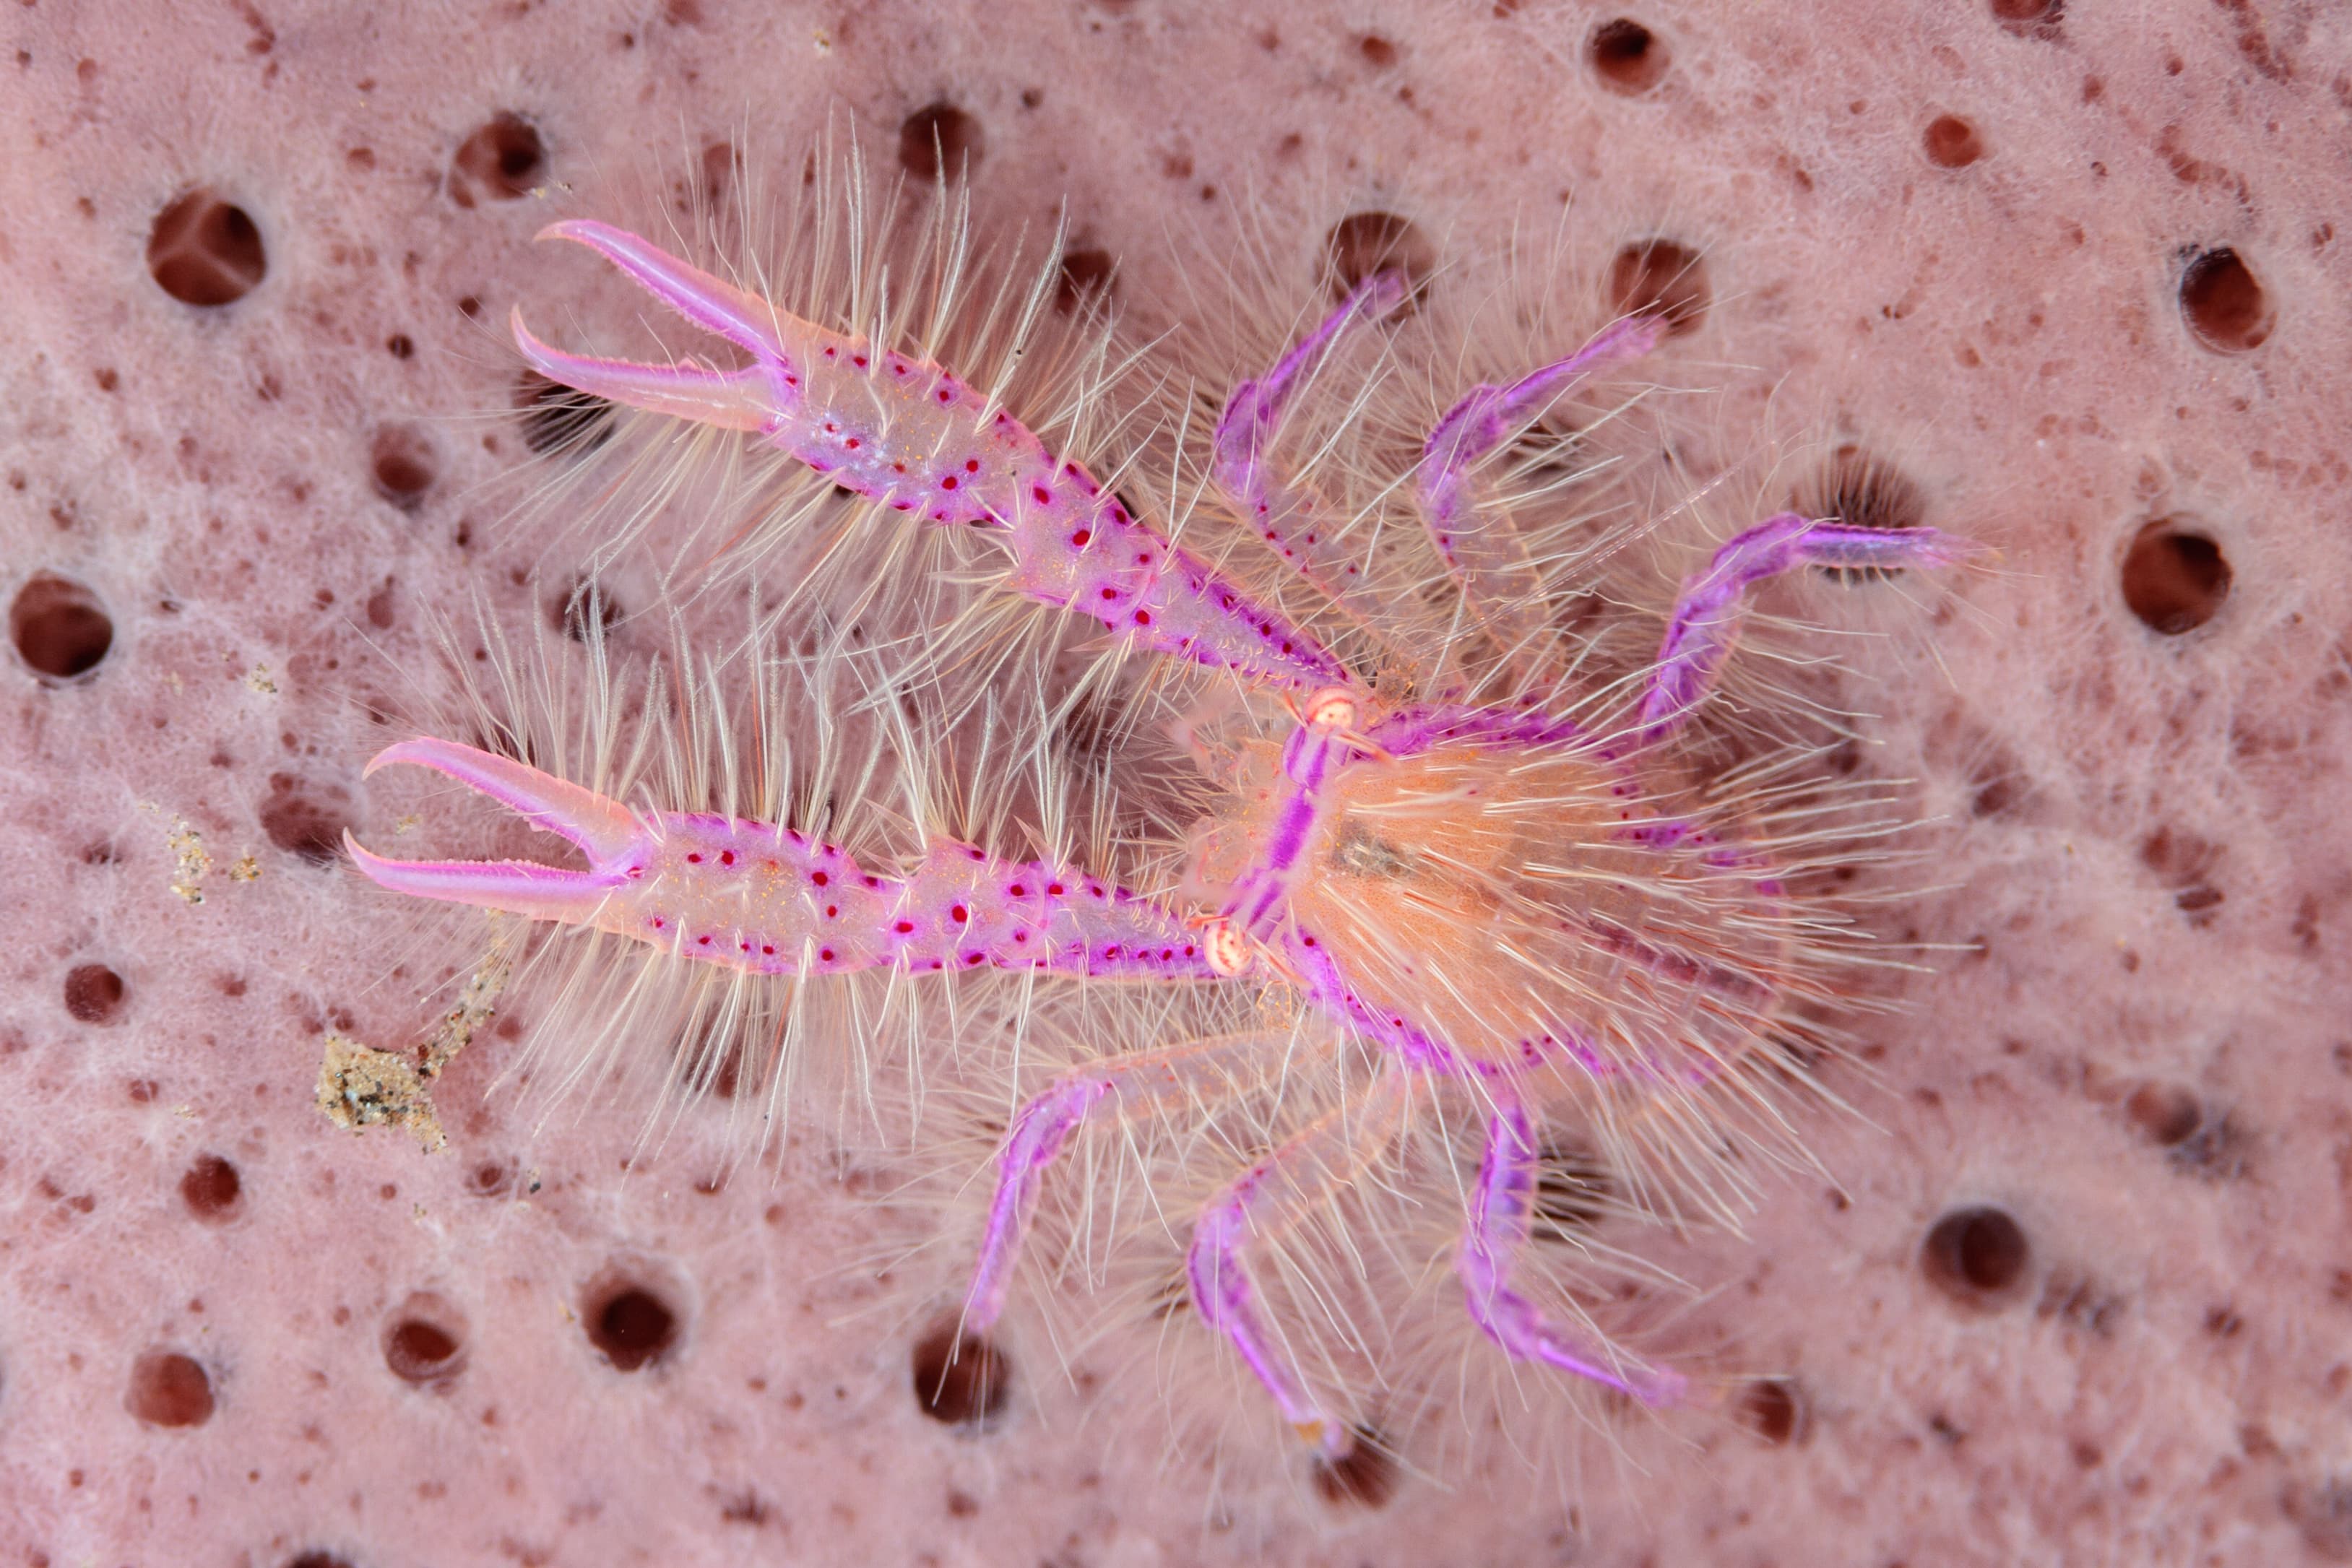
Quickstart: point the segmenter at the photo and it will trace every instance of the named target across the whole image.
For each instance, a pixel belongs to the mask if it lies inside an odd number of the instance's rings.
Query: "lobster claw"
[[[365,849],[347,829],[344,846],[364,875],[388,890],[572,925],[593,925],[610,894],[636,878],[650,845],[641,822],[625,805],[518,761],[461,744],[431,737],[420,737],[387,747],[368,763],[362,777],[402,762],[437,771],[513,810],[538,830],[560,835],[583,851],[592,866],[582,873],[530,862],[412,862],[386,859]]]
[[[728,429],[756,432],[769,430],[797,400],[798,379],[779,333],[785,318],[768,302],[669,255],[632,233],[592,220],[569,220],[546,226],[537,237],[572,240],[602,254],[640,286],[689,321],[743,348],[754,357],[752,364],[732,371],[713,370],[690,362],[656,364],[574,355],[554,349],[529,331],[517,307],[509,320],[520,353],[539,372],[569,387],[643,410]]]

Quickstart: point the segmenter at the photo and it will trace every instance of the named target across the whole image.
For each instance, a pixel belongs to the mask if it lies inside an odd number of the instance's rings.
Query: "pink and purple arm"
[[[591,247],[686,319],[736,344],[751,357],[743,368],[719,371],[690,362],[655,365],[569,355],[537,340],[516,314],[512,327],[522,356],[545,376],[578,390],[659,413],[759,434],[850,491],[934,524],[979,527],[1001,537],[1013,556],[1009,585],[1029,597],[1088,616],[1143,646],[1295,691],[1349,682],[1348,670],[1314,638],[1138,518],[1078,464],[1059,459],[1005,411],[940,367],[823,329],[670,256],[636,235],[600,223],[573,219],[542,232]]]
[[[894,876],[865,871],[847,852],[782,825],[701,813],[636,811],[521,763],[456,743],[422,737],[390,747],[370,763],[368,772],[399,762],[427,768],[467,785],[580,848],[589,863],[580,872],[529,862],[404,862],[376,856],[346,835],[347,848],[364,874],[389,890],[604,931],[652,944],[684,956],[763,975],[842,973],[885,966],[921,971],[986,967],[1029,968],[1116,978],[1214,978],[1199,935],[1165,908],[1083,873],[1042,862],[1005,862],[969,845],[937,840],[911,873]]]

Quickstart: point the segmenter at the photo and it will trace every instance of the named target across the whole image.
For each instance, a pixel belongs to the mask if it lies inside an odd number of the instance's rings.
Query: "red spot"
[[[719,858],[722,865],[731,865],[735,860],[735,856],[732,851],[723,851]]]
[[[852,451],[858,450],[862,444],[859,438],[853,436],[846,439],[845,444],[846,449]]]
[[[824,910],[824,916],[829,919],[837,917],[837,905],[828,904]]]
[[[966,961],[969,966],[979,966],[983,960],[983,955],[977,952],[966,955]]]
[[[823,887],[828,884],[829,879],[828,874],[821,870],[811,873],[811,880],[814,886]]]
[[[943,386],[939,390],[937,394],[940,402],[944,404],[953,402],[953,392],[950,388]]]
[[[852,362],[855,367],[862,369],[867,365],[867,357],[863,354],[853,356]]]
[[[663,917],[656,916],[650,921],[655,929],[662,929],[666,926]]]
[[[698,852],[690,852],[687,857],[688,863],[700,863],[702,857]]]
[[[903,935],[911,934],[915,927],[912,921],[903,920],[897,922],[895,928],[898,934]]]
[[[952,491],[958,486],[958,479],[951,475],[941,478],[940,486],[943,490]]]
[[[1089,542],[1091,536],[1090,529],[1081,528],[1072,534],[1070,541],[1074,547],[1084,548]]]
[[[819,956],[821,962],[829,963],[835,961],[835,951],[829,947],[820,949]]]
[[[1103,950],[1103,957],[1107,960],[1113,960],[1118,957],[1120,950],[1117,944],[1106,945]]]
[[[1117,589],[1106,585],[1100,591],[1101,597],[1107,601],[1116,600],[1118,596]]]
[[[1148,565],[1151,558],[1149,551],[1138,553],[1136,559],[1138,565]]]
[[[1008,890],[1010,895],[1018,898],[1025,895],[1025,884],[1012,884]]]
[[[969,458],[964,465],[967,473],[976,473],[980,471],[981,464],[977,458]]]
[[[1151,623],[1151,616],[1148,611],[1139,610],[1134,613],[1134,622],[1139,625],[1148,625]]]
[[[1033,486],[1033,496],[1037,504],[1049,507],[1052,503],[1051,492],[1042,486]]]
[[[1046,891],[1049,896],[1061,896],[1065,891],[1062,884],[1058,883],[1052,883],[1047,885]]]
[[[761,951],[764,956],[773,956],[775,949],[772,945],[763,945]]]
[[[952,906],[950,912],[951,919],[958,923],[967,923],[970,918],[969,912],[965,905],[959,904]]]
[[[698,939],[700,945],[708,946],[712,945],[712,936],[706,935]]]

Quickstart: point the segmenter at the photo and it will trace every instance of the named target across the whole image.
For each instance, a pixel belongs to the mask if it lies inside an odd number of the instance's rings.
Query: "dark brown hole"
[[[1796,1385],[1785,1379],[1769,1379],[1751,1385],[1742,1401],[1743,1413],[1751,1428],[1767,1442],[1777,1446],[1789,1444],[1803,1435],[1807,1409]]]
[[[349,816],[337,806],[327,804],[300,789],[289,775],[272,775],[272,794],[257,810],[257,819],[271,844],[317,866],[333,865],[341,857],[343,834],[349,825]]]
[[[113,631],[111,621],[89,591],[78,582],[44,572],[30,579],[16,594],[9,612],[10,637],[20,656],[37,674],[54,681],[71,680],[95,668],[110,652]]]
[[[1941,168],[1955,169],[1966,167],[1979,160],[1984,151],[1981,139],[1976,129],[1968,120],[1946,113],[1927,124],[1923,135],[1926,153],[1930,162]]]
[[[203,1366],[187,1355],[167,1351],[151,1351],[140,1356],[133,1364],[125,1401],[126,1410],[142,1423],[163,1427],[189,1427],[204,1425],[214,1412],[215,1401],[208,1376]]]
[[[1991,14],[2004,28],[2020,36],[2052,41],[2059,37],[2063,0],[1990,0]]]
[[[940,101],[925,106],[907,117],[899,130],[899,160],[906,172],[919,180],[937,182],[944,171],[950,176],[966,179],[981,160],[984,150],[981,127],[971,116],[951,103]]]
[[[1629,18],[1621,17],[1603,21],[1592,30],[1587,44],[1587,56],[1601,82],[1611,89],[1628,96],[1644,93],[1656,86],[1669,68],[1671,53],[1666,45],[1644,26]]]
[[[509,1163],[490,1161],[478,1164],[465,1178],[466,1190],[475,1196],[488,1197],[503,1196],[511,1189],[516,1172]]]
[[[2205,347],[2218,353],[2242,353],[2259,347],[2272,333],[2275,319],[2265,290],[2241,256],[2231,248],[2222,247],[2200,253],[2185,269],[2178,292],[2183,316],[2197,340]]]
[[[68,1014],[78,1021],[92,1024],[106,1024],[116,1019],[125,997],[126,986],[121,976],[106,965],[93,963],[77,966],[68,972],[63,988],[64,1004]]]
[[[397,360],[405,361],[414,357],[415,344],[411,338],[404,333],[393,335],[386,340],[385,349]]]
[[[533,371],[519,382],[514,405],[521,412],[524,441],[531,452],[544,455],[562,454],[578,455],[594,451],[611,437],[615,407],[608,399],[563,385]]]
[[[2125,1111],[2145,1136],[2160,1147],[2172,1148],[2183,1144],[2198,1131],[2204,1122],[2203,1109],[2195,1092],[2178,1083],[2147,1082],[2135,1089],[2126,1101]]]
[[[554,626],[572,641],[586,644],[593,634],[600,640],[620,622],[624,612],[619,601],[595,580],[585,577],[577,580],[567,594],[552,607]]]
[[[2032,1255],[2028,1239],[2014,1219],[2000,1209],[1986,1207],[1955,1210],[1940,1218],[1928,1231],[1922,1247],[1921,1265],[1931,1282],[1956,1300],[1985,1304],[2018,1285],[2024,1275]]]
[[[606,1288],[591,1300],[582,1316],[590,1342],[617,1371],[635,1372],[656,1363],[671,1348],[677,1334],[677,1317],[669,1306],[645,1286],[623,1282]]]
[[[1332,299],[1340,300],[1366,279],[1384,270],[1401,270],[1412,289],[1397,314],[1409,314],[1427,298],[1428,279],[1437,266],[1437,249],[1413,223],[1399,214],[1380,210],[1352,214],[1336,223],[1325,237],[1327,281]]]
[[[984,1432],[1001,1416],[1010,1393],[1011,1364],[1004,1353],[984,1339],[960,1334],[950,1322],[933,1331],[915,1345],[911,1360],[911,1382],[918,1403],[927,1416],[944,1424]]]
[[[2307,1544],[2320,1560],[2352,1563],[2352,1479],[2319,1487],[2298,1490],[2290,1496],[2289,1510]]]
[[[1358,51],[1370,67],[1377,70],[1384,70],[1393,67],[1399,59],[1399,49],[1393,42],[1379,35],[1367,34],[1358,39]]]
[[[385,500],[404,510],[415,510],[437,476],[434,452],[423,434],[412,426],[390,424],[377,431],[371,450],[372,476],[375,491]]]
[[[398,1378],[412,1384],[427,1385],[447,1381],[462,1371],[465,1364],[464,1330],[454,1310],[439,1297],[422,1292],[411,1296],[384,1330],[383,1344],[386,1367]]]
[[[1109,252],[1097,247],[1067,250],[1061,255],[1054,304],[1057,312],[1070,316],[1095,301],[1108,298],[1117,266]]]
[[[332,1552],[313,1550],[307,1551],[287,1562],[283,1568],[353,1568],[349,1560]]]
[[[461,207],[472,208],[481,197],[508,202],[524,197],[539,183],[546,163],[545,145],[537,129],[520,116],[502,111],[473,131],[460,145],[454,157],[449,189],[452,199]]]
[[[1315,1488],[1325,1501],[1335,1506],[1379,1509],[1391,1501],[1398,1482],[1397,1465],[1372,1430],[1359,1427],[1353,1433],[1355,1440],[1348,1453],[1336,1459],[1318,1457],[1313,1474]]]
[[[152,276],[168,296],[197,308],[223,306],[241,298],[260,282],[268,270],[264,246],[257,227],[248,214],[207,190],[196,190],[178,197],[159,214],[151,230],[146,257]]]
[[[2161,635],[2181,635],[2208,623],[2218,612],[2231,589],[2232,573],[2217,543],[2207,535],[2185,530],[2177,520],[2167,517],[2146,524],[2135,538],[2121,565],[2121,590],[2127,607],[2145,624]]]
[[[1683,336],[1696,329],[1712,300],[1703,261],[1692,249],[1668,239],[1651,239],[1625,246],[1612,258],[1608,279],[1611,298],[1619,311],[1627,315],[1654,313],[1664,319],[1669,336]]]
[[[180,1193],[190,1212],[199,1219],[218,1223],[232,1218],[241,1197],[241,1176],[236,1167],[226,1159],[207,1153],[196,1158],[184,1172],[179,1183]]]
[[[1606,1213],[1612,1186],[1607,1168],[1597,1157],[1577,1149],[1546,1149],[1541,1155],[1531,1212],[1530,1236],[1537,1240],[1572,1243],[1580,1234],[1596,1227]]]

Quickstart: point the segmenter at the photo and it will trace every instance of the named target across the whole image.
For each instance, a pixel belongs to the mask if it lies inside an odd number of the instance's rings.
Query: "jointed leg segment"
[[[1528,1241],[1538,1155],[1528,1113],[1515,1102],[1503,1101],[1490,1115],[1486,1149],[1476,1187],[1473,1190],[1456,1267],[1465,1287],[1469,1312],[1481,1330],[1514,1358],[1539,1362],[1615,1388],[1654,1406],[1672,1403],[1682,1395],[1685,1383],[1676,1373],[1630,1366],[1591,1339],[1550,1321],[1508,1282],[1517,1258]]]

